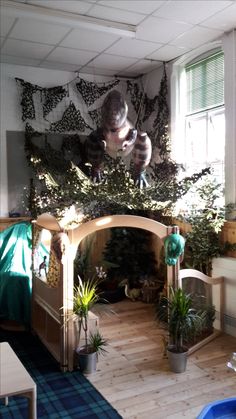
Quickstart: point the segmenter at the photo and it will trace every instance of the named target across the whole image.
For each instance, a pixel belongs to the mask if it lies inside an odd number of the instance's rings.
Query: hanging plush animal
[[[101,113],[102,118],[101,127],[91,133],[86,142],[86,148],[87,158],[92,166],[92,177],[94,181],[101,181],[101,169],[105,152],[114,159],[118,156],[125,157],[131,153],[135,171],[134,176],[136,185],[141,187],[148,185],[145,176],[145,170],[150,161],[152,152],[151,140],[146,133],[138,133],[127,118],[128,112],[128,107],[126,102],[119,91],[113,89],[106,97],[102,106]]]
[[[179,257],[180,256],[184,253],[185,241],[185,239],[179,234],[173,233],[171,234],[165,238],[164,242],[165,254],[165,261],[167,265],[174,265],[176,264]]]

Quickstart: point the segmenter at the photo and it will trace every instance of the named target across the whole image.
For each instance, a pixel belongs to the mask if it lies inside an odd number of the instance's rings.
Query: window
[[[225,143],[225,121],[224,98],[224,56],[222,51],[218,51],[208,55],[208,56],[194,61],[188,64],[183,68],[182,89],[185,93],[185,97],[182,101],[182,113],[184,121],[182,152],[182,162],[186,170],[185,174],[190,175],[195,172],[199,172],[203,168],[211,166],[213,175],[219,183],[224,184],[224,163],[225,155],[224,151]]]

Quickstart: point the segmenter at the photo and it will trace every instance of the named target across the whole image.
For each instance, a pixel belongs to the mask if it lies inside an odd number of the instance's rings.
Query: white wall
[[[226,187],[225,189],[226,203],[236,203],[236,30],[234,30],[229,33],[226,33],[223,38],[223,44],[225,68],[225,105],[226,127],[226,135],[225,158],[225,183]]]
[[[224,320],[225,332],[236,337],[236,258],[226,257],[221,257],[213,259],[213,271],[212,275],[215,277],[222,276],[224,277],[225,285],[225,294],[224,303],[225,301]],[[213,303],[217,308],[219,305],[219,296],[216,290],[215,295],[213,292]]]
[[[6,138],[6,131],[23,131],[25,125],[21,119],[20,97],[15,80],[15,77],[21,78],[34,84],[38,84],[47,87],[64,84],[70,81],[75,77],[74,73],[65,72],[31,67],[17,66],[6,64],[1,64],[0,72],[1,76],[1,127],[0,150],[0,216],[8,216],[8,195],[7,172]]]

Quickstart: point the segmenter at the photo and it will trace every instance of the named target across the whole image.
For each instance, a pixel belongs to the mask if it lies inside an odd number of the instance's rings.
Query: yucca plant
[[[99,282],[97,279],[90,279],[83,283],[80,277],[78,277],[79,283],[74,289],[73,308],[73,312],[78,316],[79,320],[79,335],[81,335],[81,329],[83,329],[85,334],[85,349],[87,352],[91,351],[91,347],[88,340],[88,317],[89,311],[99,299],[99,295],[97,291],[98,286]]]
[[[163,296],[156,309],[157,318],[161,321],[167,322],[167,327],[169,335],[169,342],[168,346],[170,347],[172,352],[182,353],[186,351],[186,343],[195,335],[201,332],[204,322],[204,313],[196,311],[192,306],[192,301],[191,294],[186,294],[181,288],[175,289],[170,287],[168,298]]]
[[[100,299],[98,291],[98,286],[100,282],[99,278],[88,279],[84,283],[78,275],[79,284],[75,286],[73,304],[73,313],[78,316],[79,328],[79,341],[81,338],[81,331],[84,330],[85,344],[78,347],[75,351],[78,356],[78,365],[82,373],[89,374],[96,372],[96,366],[99,354],[105,354],[106,350],[103,347],[107,345],[107,342],[98,330],[90,334],[88,339],[88,327],[89,311]]]
[[[96,332],[92,333],[90,333],[89,340],[89,344],[97,354],[98,355],[105,355],[107,352],[107,350],[103,347],[107,346],[108,342],[107,339],[104,338],[98,330]]]

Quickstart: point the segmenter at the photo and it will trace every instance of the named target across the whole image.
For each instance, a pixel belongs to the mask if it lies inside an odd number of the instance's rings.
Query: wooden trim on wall
[[[29,217],[0,217],[0,231],[2,231],[14,224],[23,221],[30,221],[33,219]]]

